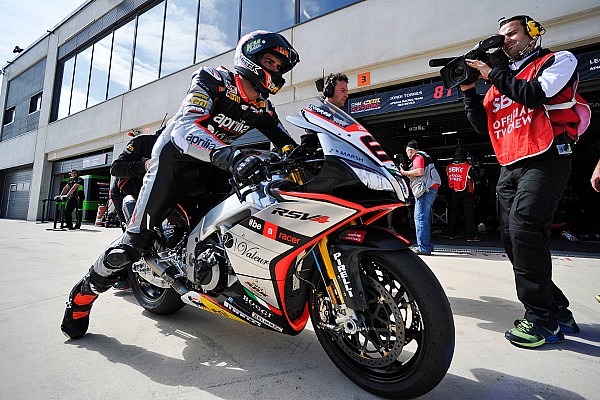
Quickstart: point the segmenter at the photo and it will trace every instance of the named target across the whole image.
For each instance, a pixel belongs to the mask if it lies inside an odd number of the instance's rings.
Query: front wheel
[[[129,267],[128,270],[128,278],[134,296],[140,305],[146,310],[155,314],[165,315],[172,314],[180,310],[185,305],[176,291],[170,288],[161,288],[153,285],[143,279]],[[144,262],[143,259],[137,262]]]
[[[315,290],[311,293],[310,306],[311,320],[319,341],[330,358],[347,377],[367,391],[386,398],[411,398],[423,395],[433,389],[444,377],[451,363],[455,341],[454,324],[449,302],[438,280],[425,263],[411,250],[385,252],[367,251],[362,254],[359,268],[367,304],[367,310],[357,311],[358,317],[364,320],[364,329],[352,334],[332,329],[337,312],[336,306],[331,304],[319,273],[314,278]]]

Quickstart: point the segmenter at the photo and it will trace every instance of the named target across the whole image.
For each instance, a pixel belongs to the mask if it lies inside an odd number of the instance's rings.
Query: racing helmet
[[[237,73],[250,81],[258,92],[264,95],[276,94],[286,82],[282,75],[291,70],[299,61],[299,57],[297,52],[287,40],[280,34],[262,30],[257,30],[242,37],[237,45],[234,60],[234,66]],[[259,61],[261,57],[264,53],[268,53],[277,57],[281,62],[281,67],[279,71],[272,71],[263,67]]]

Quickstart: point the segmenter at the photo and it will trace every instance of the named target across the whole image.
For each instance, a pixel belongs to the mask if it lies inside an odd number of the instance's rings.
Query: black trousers
[[[549,247],[549,232],[553,217],[569,178],[571,170],[571,156],[560,156],[553,153],[527,159],[510,166],[502,167],[497,187],[501,228],[501,237],[504,248],[513,266],[518,299],[525,305],[525,319],[550,329],[555,329],[557,324],[557,315],[570,313],[567,309],[569,301],[552,280],[552,265]]]
[[[464,215],[465,223],[465,231],[467,238],[475,237],[474,208],[474,195],[466,190],[455,192],[457,191],[452,191],[452,200],[450,224],[450,236],[456,236],[458,232],[459,224],[461,213]]]
[[[68,228],[73,228],[72,218],[72,214],[73,210],[76,210],[76,222],[75,226],[80,228],[82,221],[82,212],[81,208],[83,201],[83,196],[80,196],[76,193],[69,197],[68,201],[65,208],[65,223]]]

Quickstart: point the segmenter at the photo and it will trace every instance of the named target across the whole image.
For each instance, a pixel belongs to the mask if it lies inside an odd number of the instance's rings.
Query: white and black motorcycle
[[[271,152],[262,152],[262,178],[246,186],[232,180],[236,192],[221,200],[195,220],[181,208],[174,209],[165,220],[153,254],[134,264],[128,275],[136,299],[146,310],[159,314],[173,314],[186,304],[259,327],[290,335],[301,333],[310,318],[319,341],[330,358],[345,375],[365,390],[384,397],[405,398],[420,396],[434,388],[444,377],[452,360],[455,338],[451,308],[441,285],[426,264],[408,248],[409,242],[394,232],[372,224],[395,208],[406,206],[408,189],[397,168],[377,142],[359,123],[331,104],[314,100],[296,116],[286,118],[289,122],[306,130],[314,145],[298,147],[279,156]]]

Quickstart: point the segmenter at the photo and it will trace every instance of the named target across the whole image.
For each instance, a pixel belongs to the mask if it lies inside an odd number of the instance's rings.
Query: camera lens
[[[465,74],[465,70],[463,66],[461,65],[456,65],[450,72],[450,76],[453,80],[458,81],[462,80]]]

